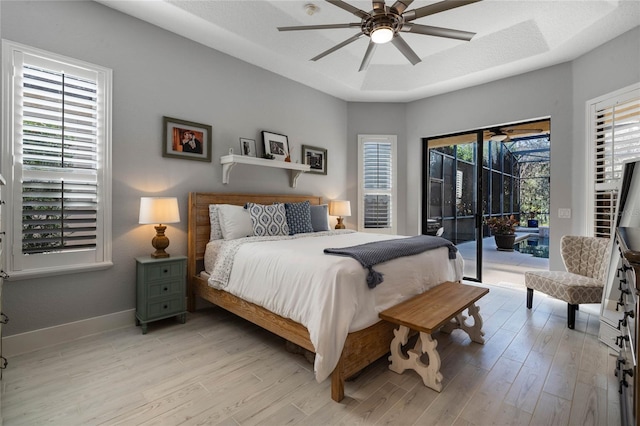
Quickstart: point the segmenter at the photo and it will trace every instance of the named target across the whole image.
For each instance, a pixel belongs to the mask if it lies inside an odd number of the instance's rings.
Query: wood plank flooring
[[[399,375],[388,370],[385,356],[346,384],[346,397],[341,404],[330,400],[330,382],[316,383],[311,366],[303,356],[286,352],[283,340],[216,307],[190,314],[184,326],[173,319],[150,324],[148,335],[142,335],[139,327],[132,326],[12,358],[2,380],[2,414],[5,425],[197,425],[208,424],[235,425],[276,425],[295,424],[314,425],[458,425],[518,424],[545,425],[620,425],[617,383],[613,374],[615,361],[614,353],[597,340],[598,317],[583,310],[577,312],[575,331],[566,328],[566,304],[536,293],[533,311],[525,308],[525,290],[487,285],[492,291],[478,302],[484,320],[485,346],[474,343],[459,329],[450,334],[434,333],[442,359],[443,390],[440,394],[424,386],[413,370]]]

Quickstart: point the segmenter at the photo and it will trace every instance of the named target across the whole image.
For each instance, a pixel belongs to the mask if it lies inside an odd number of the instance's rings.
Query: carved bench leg
[[[483,321],[479,311],[480,308],[474,303],[468,307],[468,314],[473,318],[474,322],[472,326],[469,326],[466,322],[467,317],[462,313],[451,319],[451,321],[443,326],[441,330],[446,333],[450,333],[456,329],[461,329],[467,333],[472,341],[482,344],[486,343],[483,337],[485,333],[482,331]]]
[[[407,351],[407,357],[402,354],[402,346],[407,343],[408,335],[410,331],[408,327],[400,325],[398,329],[393,331],[395,336],[390,347],[391,354],[388,358],[390,362],[389,369],[399,374],[403,372],[407,369],[413,369],[422,377],[424,385],[433,389],[439,392],[442,390],[442,381],[443,377],[440,372],[441,360],[436,348],[438,342],[432,338],[430,334],[421,332],[414,348]],[[421,360],[423,354],[427,354],[428,358],[428,365]]]

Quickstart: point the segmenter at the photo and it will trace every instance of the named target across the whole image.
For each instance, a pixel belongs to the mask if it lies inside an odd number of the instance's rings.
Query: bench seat
[[[449,333],[455,329],[461,329],[469,335],[472,341],[483,344],[482,320],[475,302],[488,293],[488,288],[474,286],[453,282],[446,282],[390,308],[380,313],[379,317],[384,320],[400,326],[394,332],[394,338],[391,343],[389,361],[389,369],[399,374],[408,369],[413,369],[421,376],[425,385],[439,392],[442,388],[442,375],[439,370],[441,362],[439,354],[436,349],[438,343],[430,335],[440,329],[445,332]],[[419,332],[419,337],[413,349],[407,350],[407,355],[403,354],[402,347],[406,345],[411,330]],[[466,308],[474,320],[472,326],[466,323],[467,317],[461,314]],[[428,354],[428,364],[423,363],[422,354]]]

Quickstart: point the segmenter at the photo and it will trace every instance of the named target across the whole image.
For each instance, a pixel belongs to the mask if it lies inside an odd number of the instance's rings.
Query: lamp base
[[[151,258],[166,258],[170,257],[170,254],[165,252],[165,250],[169,245],[169,239],[165,235],[166,226],[159,225],[155,227],[157,234],[152,240],[152,246],[157,250],[151,254]]]
[[[344,218],[340,217],[337,218],[337,223],[335,227],[335,229],[344,229],[346,228],[344,224],[343,223]]]

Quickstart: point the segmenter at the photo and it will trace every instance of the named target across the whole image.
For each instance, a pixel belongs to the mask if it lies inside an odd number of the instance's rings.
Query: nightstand
[[[186,256],[176,256],[168,258],[162,258],[140,257],[136,258],[137,266],[136,295],[136,325],[141,325],[143,334],[147,334],[147,323],[154,321],[175,316],[184,324],[186,320]]]

